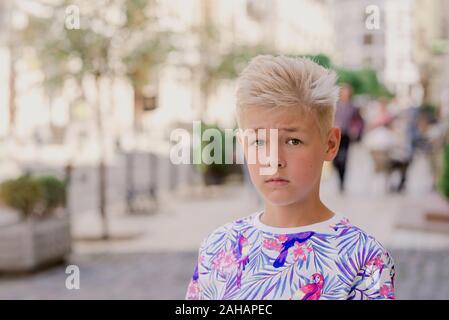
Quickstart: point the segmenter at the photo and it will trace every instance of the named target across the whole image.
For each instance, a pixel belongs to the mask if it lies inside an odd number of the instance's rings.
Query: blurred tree
[[[306,55],[298,55],[301,57],[307,57],[326,68],[332,68],[337,71],[338,79],[338,83],[346,83],[352,85],[355,95],[367,95],[374,98],[383,97],[393,97],[393,95],[378,79],[376,71],[370,68],[366,68],[351,70],[333,65],[331,60],[326,54],[318,54],[314,55],[308,54]]]
[[[322,66],[329,69],[332,68],[337,72],[338,78],[338,83],[346,83],[352,85],[355,95],[367,95],[374,98],[383,97],[391,97],[394,95],[377,79],[377,72],[370,68],[355,69],[353,70],[335,66],[327,55],[323,54],[318,54],[314,55],[310,54],[304,55],[290,55],[293,56],[305,57],[312,60]]]
[[[198,45],[197,50],[199,54],[199,59],[193,63],[187,63],[186,67],[190,69],[193,74],[199,77],[200,87],[200,99],[197,111],[197,118],[204,120],[208,110],[209,104],[209,99],[221,81],[236,78],[240,72],[250,59],[259,54],[269,53],[270,49],[264,44],[250,45],[233,42],[223,45],[221,30],[217,25],[213,15],[215,1],[209,0],[201,0],[201,15],[200,24],[193,27],[191,31],[196,36]]]
[[[367,68],[352,70],[336,67],[337,74],[339,79],[338,82],[350,84],[353,88],[354,94],[359,95],[367,95],[374,98],[383,97],[393,97],[393,94],[378,80],[376,71],[372,69]]]
[[[105,80],[113,81],[117,77],[128,77],[135,90],[135,97],[140,96],[144,85],[148,82],[151,69],[163,61],[169,50],[167,34],[157,31],[156,0],[102,0],[93,2],[86,0],[62,0],[57,2],[34,2],[46,13],[40,16],[30,13],[28,26],[20,35],[23,43],[34,49],[41,65],[45,78],[44,83],[49,92],[55,92],[62,89],[66,79],[76,80],[83,100],[87,101],[86,88],[90,80],[94,83],[96,94],[93,102],[100,154],[98,166],[99,188],[99,209],[102,220],[102,238],[109,238],[106,209],[106,175],[105,156],[104,111],[101,107],[101,83]],[[69,6],[78,8],[80,12],[80,28],[71,28],[67,27],[67,10]],[[137,97],[135,103],[140,101]]]
[[[0,45],[5,46],[8,50],[9,55],[8,62],[8,86],[9,90],[8,99],[8,132],[10,140],[15,138],[16,102],[16,52],[17,42],[13,34],[14,27],[12,22],[12,18],[14,10],[14,2],[10,1],[2,1],[0,4]]]
[[[124,25],[120,29],[121,37],[126,38],[126,46],[120,48],[120,58],[123,64],[125,74],[133,86],[134,92],[134,128],[138,126],[139,117],[143,111],[144,107],[144,88],[152,82],[154,74],[158,66],[166,60],[168,54],[175,49],[172,43],[172,32],[160,29],[156,12],[156,1],[152,0],[133,0],[124,2],[124,10],[126,18]]]
[[[29,23],[23,34],[26,43],[33,47],[41,64],[42,70],[45,76],[44,85],[52,92],[63,89],[65,79],[75,79],[84,95],[84,82],[88,77],[94,81],[96,94],[94,105],[99,148],[98,178],[99,184],[99,208],[102,220],[102,238],[106,240],[109,236],[106,211],[106,178],[105,155],[105,145],[103,129],[103,120],[100,97],[100,80],[104,77],[110,76],[114,73],[110,66],[111,40],[112,42],[111,29],[105,22],[104,8],[112,5],[111,1],[102,1],[101,5],[95,6],[88,6],[89,10],[83,11],[80,17],[81,25],[79,29],[69,29],[66,25],[66,8],[70,5],[86,6],[87,1],[79,1],[75,3],[67,1],[49,4],[44,8],[48,11],[49,15],[45,17],[35,16],[30,16]],[[69,63],[72,59],[79,61],[79,69],[70,71]]]

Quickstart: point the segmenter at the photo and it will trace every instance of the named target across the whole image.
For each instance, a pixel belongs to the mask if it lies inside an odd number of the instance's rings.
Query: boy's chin
[[[275,195],[271,194],[269,195],[265,195],[264,198],[265,202],[266,202],[273,206],[287,206],[295,203],[299,200],[290,196],[284,195]]]

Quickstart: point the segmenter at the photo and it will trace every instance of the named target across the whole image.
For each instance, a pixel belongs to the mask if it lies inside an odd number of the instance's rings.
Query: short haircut
[[[253,58],[239,76],[236,97],[237,119],[240,127],[241,109],[251,106],[274,107],[296,107],[301,111],[310,111],[315,115],[321,136],[324,136],[333,125],[335,110],[339,94],[339,88],[336,83],[337,77],[335,72],[325,68],[307,58],[297,58],[282,56],[260,55]]]

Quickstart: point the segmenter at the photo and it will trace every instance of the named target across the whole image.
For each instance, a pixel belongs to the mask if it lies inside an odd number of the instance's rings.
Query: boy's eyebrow
[[[304,129],[296,127],[289,127],[287,128],[278,128],[278,130],[284,130],[282,131],[292,132],[305,131]],[[268,129],[266,128],[255,128],[254,130],[256,131],[262,129]]]

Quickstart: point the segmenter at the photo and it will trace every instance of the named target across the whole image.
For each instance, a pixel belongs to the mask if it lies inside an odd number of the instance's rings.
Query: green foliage
[[[438,183],[438,188],[441,193],[449,200],[449,143],[447,143],[444,148],[443,153],[442,176],[441,174],[441,176]]]
[[[197,169],[204,173],[204,172],[209,171],[213,172],[216,174],[225,176],[231,172],[233,164],[226,164],[226,148],[234,148],[235,151],[236,139],[234,136],[233,138],[233,142],[226,145],[225,131],[217,126],[213,125],[209,125],[202,122],[201,125],[201,135],[193,138],[196,139],[201,140],[201,147],[196,150],[193,150],[201,160],[200,164],[196,164]],[[212,129],[217,130],[220,136],[220,141],[214,143],[215,136],[211,137],[209,141],[202,141],[203,133],[208,129]],[[209,164],[203,162],[203,151],[205,155],[214,158],[216,152],[220,153],[220,159],[218,159],[220,163],[213,163]],[[209,155],[208,149],[205,149],[207,145],[214,146],[213,150]],[[228,153],[231,153],[230,150],[228,150]],[[232,161],[231,158],[228,162]]]
[[[45,213],[51,213],[55,208],[60,207],[64,207],[66,204],[66,186],[64,182],[57,178],[52,176],[43,176],[35,178],[41,188],[43,195],[43,200],[45,208]]]
[[[0,184],[0,200],[6,205],[19,211],[24,217],[28,217],[34,213],[42,215],[51,214],[54,209],[58,207],[65,206],[66,200],[66,186],[64,182],[54,177],[50,176],[33,177],[29,175],[25,175],[18,178],[6,180]]]
[[[392,98],[393,94],[378,80],[376,71],[370,68],[365,68],[353,70],[343,68],[333,65],[331,60],[326,54],[317,54],[315,55],[308,54],[304,55],[288,55],[295,57],[304,57],[308,58],[322,66],[328,69],[332,69],[336,70],[338,77],[338,83],[341,84],[345,83],[351,85],[353,89],[353,93],[356,95],[367,95],[376,98],[384,97],[388,98]]]
[[[435,39],[431,45],[431,49],[433,54],[438,56],[439,55],[443,55],[448,53],[449,51],[449,40],[445,39]]]
[[[29,176],[21,176],[20,178],[7,180],[0,184],[0,198],[4,204],[19,211],[24,217],[31,215],[42,198],[43,193],[41,188],[38,182]]]
[[[127,76],[134,86],[141,87],[148,84],[151,69],[164,61],[166,56],[172,49],[170,45],[170,33],[159,31],[155,8],[156,4],[154,0],[129,0],[121,2],[105,0],[98,3],[85,0],[72,1],[68,0],[63,0],[59,2],[42,4],[53,14],[46,16],[30,15],[28,27],[18,33],[16,37],[23,47],[33,48],[44,75],[44,85],[54,91],[62,88],[65,79],[76,79],[80,87],[84,76]],[[65,11],[68,5],[78,5],[81,9],[81,20],[80,29],[73,30],[66,28],[64,19],[66,15]],[[103,8],[108,5],[119,5],[125,19],[120,22],[108,20],[105,16]],[[74,69],[73,64],[79,65]]]
[[[382,97],[386,97],[390,98],[394,96],[383,84],[379,82],[376,72],[373,69],[367,68],[356,70],[352,70],[341,68],[335,68],[337,72],[339,80],[338,81],[340,84],[345,83],[351,85],[353,89],[354,95],[367,95],[376,98]]]
[[[429,123],[436,123],[438,118],[438,107],[435,105],[428,103],[424,103],[420,108],[419,113],[422,114]]]

